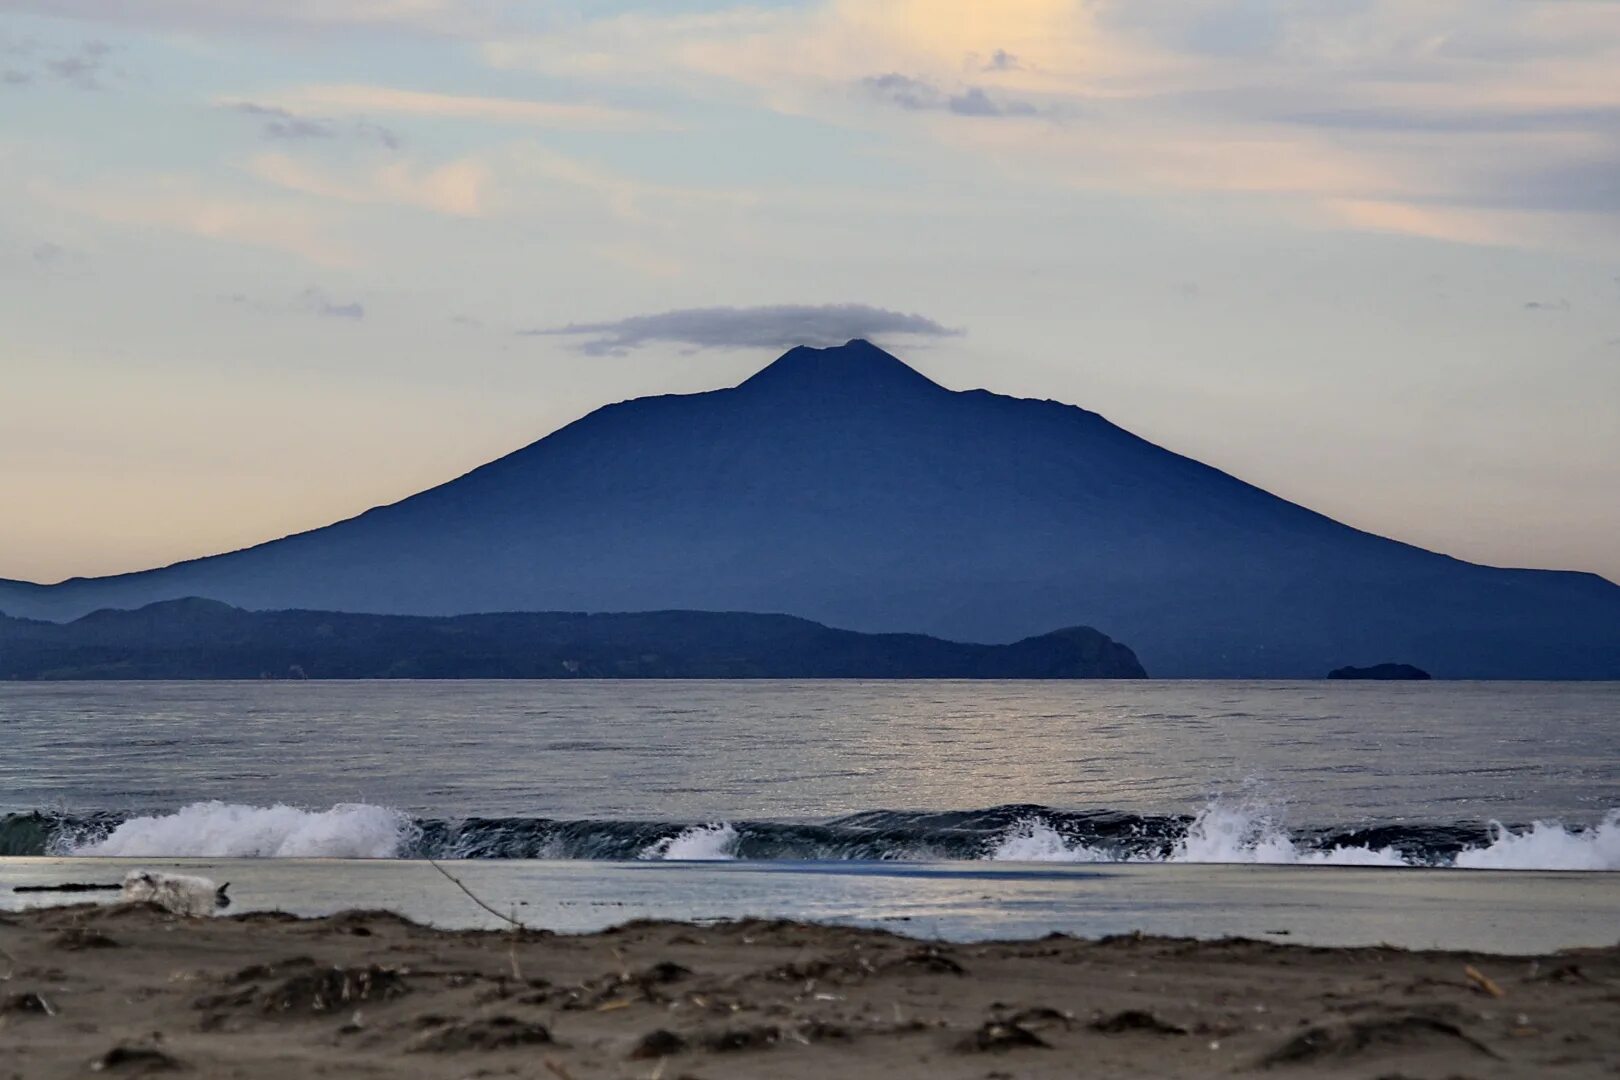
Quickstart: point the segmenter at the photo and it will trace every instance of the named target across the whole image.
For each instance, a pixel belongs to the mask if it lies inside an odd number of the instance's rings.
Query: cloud
[[[107,79],[124,74],[109,67],[111,47],[98,40],[88,40],[71,49],[44,55],[36,43],[30,41],[5,43],[0,48],[0,55],[11,60],[0,73],[0,85],[23,86],[44,83],[55,83],[86,91],[101,91],[107,89]]]
[[[224,107],[259,120],[261,133],[268,138],[280,140],[331,139],[342,135],[377,143],[389,149],[398,149],[402,141],[396,133],[389,129],[362,119],[348,123],[340,123],[328,118],[301,115],[280,107],[249,101],[231,101],[224,103]]]
[[[1008,71],[1017,70],[1022,66],[1016,56],[1003,49],[997,48],[983,66],[982,71]]]
[[[655,342],[714,348],[770,348],[806,345],[822,347],[839,344],[851,339],[897,335],[931,337],[952,336],[960,333],[921,315],[901,313],[858,303],[817,305],[785,305],[681,309],[605,322],[571,324],[561,327],[517,331],[523,336],[565,336],[586,338],[578,347],[592,355],[617,354]]]
[[[72,254],[64,247],[53,242],[45,242],[32,247],[30,257],[36,264],[47,267],[56,266],[71,258]]]
[[[1041,110],[1029,101],[994,97],[981,86],[969,86],[957,93],[949,93],[926,81],[894,72],[862,79],[860,85],[873,96],[904,109],[942,111],[968,117],[1025,117],[1038,115]]]
[[[313,286],[304,290],[299,296],[299,303],[307,310],[320,317],[350,320],[359,320],[365,318],[365,307],[357,301],[343,303],[335,302],[322,289]]]
[[[356,300],[345,303],[334,301],[326,291],[317,286],[310,286],[303,290],[286,303],[260,301],[240,292],[221,295],[219,299],[223,302],[237,306],[248,308],[263,314],[280,314],[290,312],[349,321],[364,320],[366,313],[364,305]]]
[[[0,251],[0,265],[7,265],[8,270],[18,255],[22,256],[38,275],[79,277],[90,269],[91,260],[85,252],[53,241],[40,241],[18,252],[8,250]]]
[[[85,90],[100,90],[105,88],[100,80],[110,47],[99,41],[91,41],[83,44],[77,52],[46,61],[44,67],[47,72],[57,79]]]
[[[465,120],[571,130],[635,130],[658,126],[659,121],[647,113],[590,103],[558,102],[516,98],[443,94],[364,84],[326,84],[302,86],[271,97],[274,106],[290,110],[343,114],[394,114],[425,118]]]
[[[900,107],[920,110],[940,107],[944,95],[930,83],[897,73],[865,77],[862,83],[866,90],[875,96],[879,96]]]
[[[1341,3],[1282,0],[997,0],[811,0],[804,4],[663,15],[621,14],[559,27],[549,34],[492,41],[483,52],[492,64],[624,85],[635,80],[707,99],[722,96],[821,122],[929,142],[979,161],[991,157],[1044,182],[1144,196],[1212,193],[1264,197],[1266,210],[1292,222],[1486,244],[1612,250],[1620,225],[1620,25],[1611,2],[1475,0],[1462,20],[1454,3],[1371,0]],[[1085,115],[1087,124],[916,123],[902,129],[864,101],[881,100],[900,112],[973,119]]]
[[[499,5],[470,0],[0,0],[0,10],[31,12],[58,19],[71,18],[151,29],[175,29],[189,32],[235,34],[246,32],[304,33],[324,31],[382,30],[456,37],[480,36],[497,32],[501,26],[494,16]]]
[[[415,168],[408,162],[390,162],[376,167],[339,173],[321,170],[281,153],[265,153],[254,156],[247,164],[248,171],[261,181],[291,191],[338,201],[359,204],[410,206],[452,216],[477,217],[485,213],[490,171],[482,162],[471,159],[458,160],[433,168]]]
[[[1442,110],[1426,109],[1347,108],[1279,114],[1276,118],[1280,121],[1318,127],[1371,132],[1413,132],[1443,134],[1494,134],[1620,130],[1620,105],[1605,107],[1563,108],[1459,108]]]

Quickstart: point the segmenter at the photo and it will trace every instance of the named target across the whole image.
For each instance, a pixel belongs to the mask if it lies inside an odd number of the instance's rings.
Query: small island
[[[1345,666],[1330,671],[1326,678],[1333,680],[1411,681],[1431,680],[1431,674],[1413,665],[1401,663],[1381,663],[1366,667]]]

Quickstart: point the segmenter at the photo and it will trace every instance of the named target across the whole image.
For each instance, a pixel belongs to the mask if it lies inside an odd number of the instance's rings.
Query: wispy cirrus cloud
[[[797,345],[831,346],[856,338],[955,336],[960,333],[926,317],[855,303],[814,305],[778,305],[680,309],[607,321],[517,331],[521,336],[553,336],[582,338],[578,348],[591,355],[619,354],[653,343],[713,348],[773,348]]]
[[[458,217],[481,217],[487,210],[491,170],[483,162],[472,159],[458,160],[434,167],[418,167],[403,160],[356,168],[335,168],[318,166],[282,153],[261,153],[248,160],[247,171],[260,181],[290,191],[344,203],[400,205]]]
[[[240,292],[227,294],[220,297],[223,302],[267,314],[280,314],[290,312],[346,321],[359,321],[366,317],[366,307],[357,300],[343,302],[335,300],[325,289],[313,285],[305,288],[286,302],[266,302]]]
[[[329,118],[299,114],[280,107],[249,101],[230,101],[224,107],[257,121],[264,137],[278,140],[331,139],[347,137],[376,143],[390,149],[398,149],[403,141],[394,131],[363,119],[343,122]]]
[[[439,93],[376,85],[354,84],[319,84],[302,86],[261,97],[265,103],[294,112],[310,112],[343,115],[363,114],[376,115],[390,114],[433,119],[449,119],[566,130],[641,130],[664,123],[653,115],[633,110],[586,102],[571,102],[505,97]]]

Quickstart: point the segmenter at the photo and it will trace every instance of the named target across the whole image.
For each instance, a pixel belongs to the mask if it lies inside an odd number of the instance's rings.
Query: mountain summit
[[[790,393],[814,395],[849,401],[867,396],[927,392],[949,392],[894,356],[863,339],[853,339],[841,347],[829,348],[796,347],[745,381],[736,389],[750,393]]]
[[[644,398],[607,406],[526,447],[439,487],[326,527],[246,549],[147,572],[47,586],[0,582],[0,609],[14,616],[67,620],[97,609],[199,595],[247,608],[445,615],[494,611],[640,611],[671,609],[783,612],[858,631],[918,631],[950,638],[1008,642],[1060,625],[1089,624],[1131,645],[1155,676],[1319,676],[1328,669],[1400,655],[1441,677],[1620,678],[1620,588],[1594,575],[1481,567],[1361,532],[1151,444],[1076,406],[943,388],[872,344],[855,340],[839,348],[796,348],[736,387],[691,395]]]

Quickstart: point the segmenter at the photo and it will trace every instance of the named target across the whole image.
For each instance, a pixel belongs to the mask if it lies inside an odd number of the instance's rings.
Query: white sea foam
[[[1203,809],[1193,820],[1185,834],[1175,842],[1167,861],[1177,863],[1317,864],[1326,865],[1398,866],[1408,865],[1407,860],[1394,848],[1373,849],[1364,846],[1346,845],[1323,849],[1303,846],[1293,840],[1266,806],[1252,803],[1230,804],[1215,802]]]
[[[1598,825],[1583,829],[1539,821],[1517,832],[1493,822],[1489,844],[1464,849],[1451,860],[1428,863],[1409,858],[1394,846],[1378,848],[1357,845],[1315,846],[1294,839],[1280,822],[1274,808],[1259,802],[1230,803],[1215,801],[1198,813],[1165,855],[1110,850],[1064,836],[1038,815],[1020,819],[1008,827],[982,857],[1000,861],[1066,862],[1132,862],[1368,866],[1397,867],[1431,865],[1481,869],[1620,870],[1620,810],[1610,811]]]
[[[662,839],[649,845],[640,852],[639,858],[650,860],[693,861],[721,861],[735,859],[738,834],[730,824],[722,822],[688,827],[675,836]]]
[[[64,837],[55,845],[61,854],[79,856],[177,857],[292,857],[387,858],[401,855],[414,827],[408,817],[396,810],[368,804],[340,804],[322,812],[281,805],[260,807],[212,801],[193,803],[173,813],[128,819],[104,836],[93,838]]]
[[[1375,847],[1347,844],[1323,847],[1293,838],[1284,826],[1277,808],[1260,800],[1216,801],[1202,809],[1163,854],[1093,845],[1062,833],[1039,813],[1021,818],[1005,828],[979,857],[993,861],[1096,863],[1123,862],[1364,866],[1375,867],[1428,866],[1497,869],[1584,870],[1620,871],[1620,809],[1610,811],[1597,826],[1581,828],[1539,821],[1517,832],[1493,822],[1488,844],[1464,849],[1453,858],[1430,861],[1407,856],[1396,846]]]
[[[1128,862],[1311,864],[1393,866],[1407,865],[1406,860],[1393,848],[1374,849],[1356,846],[1337,846],[1326,850],[1298,845],[1275,820],[1269,808],[1257,803],[1226,804],[1216,801],[1199,813],[1165,856],[1112,850],[1065,836],[1039,815],[1022,818],[1006,828],[983,857],[995,861],[1073,862]]]
[[[1597,826],[1574,829],[1557,822],[1538,821],[1517,832],[1493,821],[1488,844],[1463,849],[1451,859],[1428,863],[1408,858],[1394,847],[1374,848],[1352,845],[1316,849],[1293,840],[1263,805],[1247,804],[1232,806],[1216,802],[1200,813],[1173,847],[1168,862],[1259,863],[1382,866],[1434,865],[1481,869],[1620,870],[1620,810],[1611,810]]]
[[[1610,811],[1598,825],[1588,829],[1571,830],[1557,823],[1536,821],[1528,828],[1516,833],[1495,822],[1491,824],[1492,839],[1488,845],[1459,852],[1454,865],[1465,868],[1492,869],[1592,870],[1620,871],[1620,809]]]
[[[1108,852],[1065,837],[1037,814],[1019,819],[1008,827],[990,848],[985,858],[995,861],[1058,862],[1112,862],[1112,857]]]

